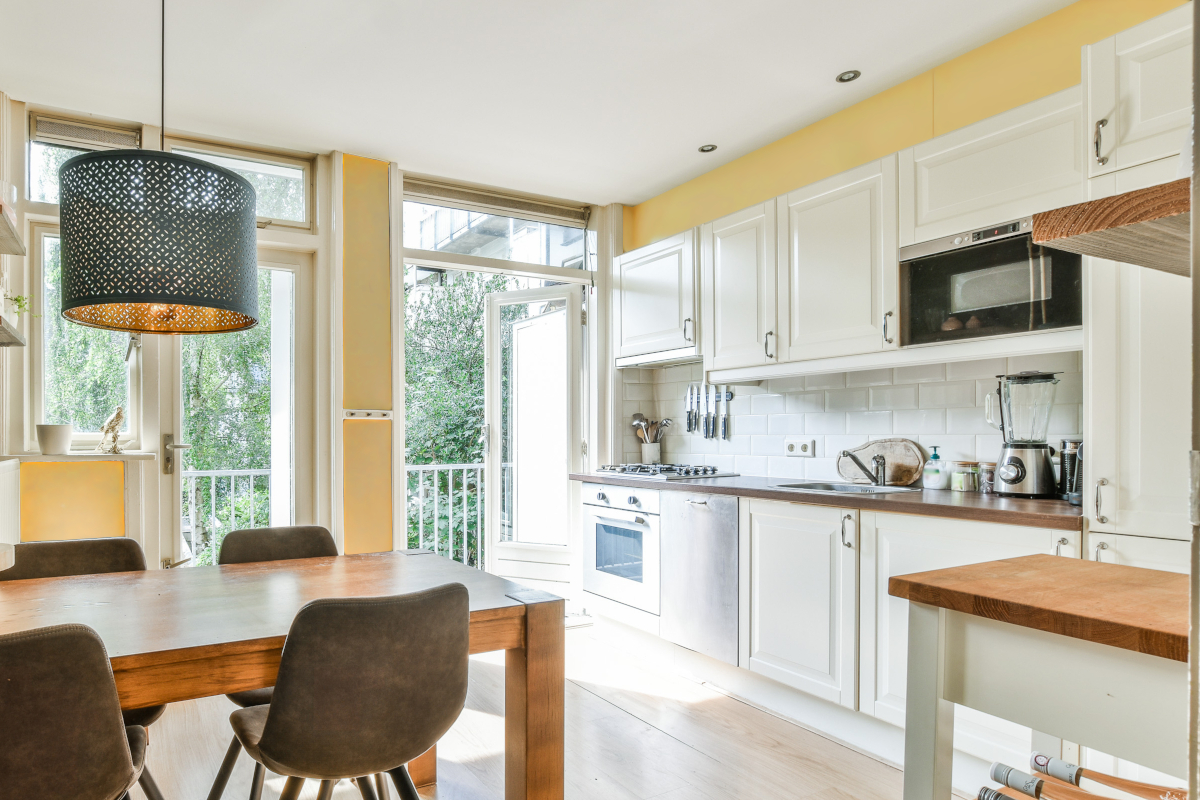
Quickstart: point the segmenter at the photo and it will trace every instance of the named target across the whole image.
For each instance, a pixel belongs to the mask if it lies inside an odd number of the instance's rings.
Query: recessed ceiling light
[[[713,152],[717,149],[717,145],[713,144],[707,144],[698,148],[700,153],[709,153]]]
[[[836,77],[836,81],[840,83],[848,83],[855,80],[861,76],[861,72],[857,70],[850,70],[842,73]]]

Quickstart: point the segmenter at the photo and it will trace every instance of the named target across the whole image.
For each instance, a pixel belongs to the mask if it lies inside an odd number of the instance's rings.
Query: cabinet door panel
[[[1130,566],[1185,574],[1189,572],[1190,554],[1190,543],[1186,541],[1096,532],[1092,531],[1088,536],[1088,557],[1093,560]]]
[[[705,327],[706,343],[705,352],[711,356],[711,369],[735,368],[773,362],[778,350],[775,326],[775,247],[775,202],[770,201],[714,222],[702,232],[704,247],[704,306],[707,311]]]
[[[781,262],[780,279],[780,359],[790,361],[866,353],[896,346],[895,333],[889,333],[892,343],[886,343],[883,334],[884,313],[895,310],[898,266],[896,260],[895,156],[890,157],[780,197]]]
[[[842,705],[855,708],[856,550],[841,545],[841,520],[849,513],[832,509],[769,501],[744,500],[743,531],[749,538],[750,624],[748,665],[750,670]],[[856,535],[852,514],[846,523],[848,542]]]
[[[1192,54],[1190,6],[1185,5],[1084,49],[1084,65],[1088,112],[1089,135],[1094,136],[1096,123],[1103,119],[1106,123],[1100,130],[1100,155],[1107,163],[1100,164],[1093,151],[1089,160],[1091,175],[1098,175],[1178,154],[1191,121],[1191,66]]]
[[[1081,202],[1084,198],[1085,159],[1081,91],[1076,86],[902,151],[899,155],[900,219],[900,246],[904,246],[978,228]]]
[[[618,358],[693,346],[695,342],[695,275],[694,230],[623,255],[619,261],[617,295],[620,312]]]
[[[1187,436],[1191,394],[1190,371],[1180,366],[1190,363],[1190,299],[1188,279],[1098,259],[1087,259],[1085,289],[1086,336],[1085,343],[1084,509],[1092,530],[1190,540],[1191,530],[1187,517],[1188,475]],[[1096,510],[1096,492],[1100,492],[1100,512]]]
[[[1059,553],[1065,557],[1078,557],[1081,534],[1077,531],[1061,531],[1006,525],[864,512],[861,516],[861,585],[860,702],[862,710],[900,727],[904,725],[907,666],[908,602],[888,595],[888,580],[893,576],[1039,553]],[[1028,758],[1030,735],[1029,729],[970,709],[958,708],[956,714],[955,747],[988,760],[1022,761]]]

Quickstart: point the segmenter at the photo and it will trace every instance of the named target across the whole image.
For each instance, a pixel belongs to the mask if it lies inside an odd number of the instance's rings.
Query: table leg
[[[945,660],[945,630],[944,613],[941,609],[914,602],[909,602],[907,682],[903,792],[903,800],[948,800],[951,796],[951,781],[953,749],[954,704],[943,698]]]
[[[427,752],[408,763],[408,770],[414,784],[419,787],[435,784],[437,780],[437,746],[433,745]]]
[[[565,609],[565,602],[546,593],[532,590],[508,595],[526,603],[525,647],[506,650],[505,731],[505,800],[562,800],[564,795]]]

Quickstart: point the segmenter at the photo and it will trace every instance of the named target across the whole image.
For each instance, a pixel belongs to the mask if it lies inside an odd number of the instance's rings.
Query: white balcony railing
[[[485,567],[484,532],[486,522],[484,490],[484,463],[470,464],[409,464],[405,466],[407,491],[406,502],[406,528],[409,547],[424,548],[461,563],[481,569]]]
[[[182,483],[181,526],[184,542],[188,550],[183,556],[193,559],[191,564],[215,562],[215,548],[226,533],[237,529],[259,527],[259,519],[269,525],[270,513],[270,469],[236,469],[232,470],[184,470],[181,474]]]

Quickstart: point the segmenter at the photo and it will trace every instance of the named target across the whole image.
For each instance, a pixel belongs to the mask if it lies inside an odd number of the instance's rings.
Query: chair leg
[[[265,776],[265,767],[260,763],[256,762],[255,764],[249,800],[261,800],[262,793]],[[301,787],[303,783],[301,780]]]
[[[332,800],[334,787],[337,781],[333,780],[323,780],[320,784],[317,796],[317,800]]]
[[[420,800],[419,794],[408,772],[407,767],[403,765],[390,770],[389,772],[401,800]]]
[[[240,740],[235,736],[232,741],[223,760],[213,784],[206,800],[220,800],[226,787],[241,750]]]
[[[280,796],[279,800],[298,800],[305,783],[305,779],[296,777],[288,777]]]
[[[372,776],[366,776],[353,779],[359,790],[363,800],[379,800],[372,785],[373,781]]]
[[[375,785],[379,800],[390,800],[390,794],[384,773],[376,773],[374,777]]]
[[[163,796],[156,784],[148,768],[144,768],[138,780],[140,786],[148,799],[149,800],[164,800]]]

